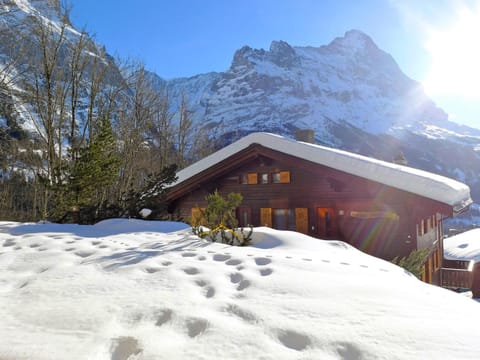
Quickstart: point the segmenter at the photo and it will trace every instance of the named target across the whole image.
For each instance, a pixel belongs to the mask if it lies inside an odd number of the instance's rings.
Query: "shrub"
[[[242,228],[238,229],[238,222],[235,216],[235,210],[241,203],[243,199],[242,195],[238,193],[229,193],[226,199],[216,191],[206,196],[207,206],[205,209],[199,209],[199,215],[191,218],[192,232],[202,238],[206,238],[213,242],[221,242],[229,245],[244,246],[248,245],[251,240],[251,236],[254,228],[250,226],[249,231]]]
[[[393,263],[405,269],[414,275],[418,278],[421,279],[423,271],[423,266],[427,258],[430,253],[430,249],[422,249],[414,250],[407,256],[400,259],[396,256],[392,261]]]

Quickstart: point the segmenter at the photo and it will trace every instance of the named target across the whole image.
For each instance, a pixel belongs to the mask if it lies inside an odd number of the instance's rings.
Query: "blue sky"
[[[358,29],[369,35],[380,48],[391,54],[407,75],[425,84],[427,92],[437,104],[451,115],[452,120],[480,128],[480,84],[480,61],[480,43],[476,37],[480,32],[480,0],[196,0],[100,0],[72,0],[72,21],[79,28],[83,27],[97,38],[98,42],[105,45],[109,53],[125,58],[130,57],[143,61],[147,68],[165,78],[184,77],[212,71],[224,71],[229,67],[235,51],[244,45],[268,49],[272,40],[283,40],[292,45],[322,46],[351,29]]]

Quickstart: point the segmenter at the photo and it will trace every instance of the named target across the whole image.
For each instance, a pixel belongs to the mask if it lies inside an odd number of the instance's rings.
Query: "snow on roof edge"
[[[258,144],[271,149],[354,175],[435,200],[452,206],[455,212],[459,212],[472,203],[469,187],[461,182],[436,174],[402,165],[387,162],[345,151],[314,144],[301,142],[278,135],[269,133],[252,133],[178,172],[178,180],[170,186],[172,187],[179,184],[253,144]]]

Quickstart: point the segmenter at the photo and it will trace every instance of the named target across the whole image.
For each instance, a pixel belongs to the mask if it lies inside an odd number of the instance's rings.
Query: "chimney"
[[[313,129],[301,129],[296,131],[295,137],[297,141],[305,142],[315,144],[314,131]]]

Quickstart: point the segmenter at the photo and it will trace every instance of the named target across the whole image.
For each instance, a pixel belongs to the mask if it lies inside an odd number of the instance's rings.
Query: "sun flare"
[[[458,14],[457,20],[450,28],[432,30],[428,41],[426,45],[426,49],[430,54],[432,60],[430,71],[424,83],[426,92],[432,95],[455,95],[473,98],[480,98],[480,7],[475,10],[463,8]]]

